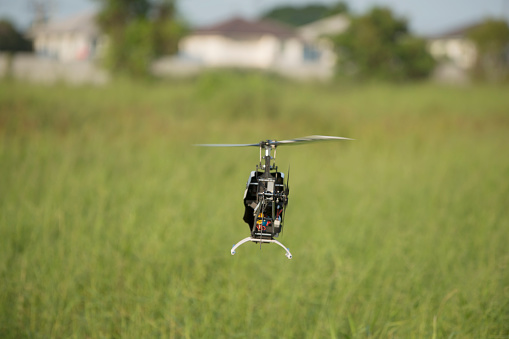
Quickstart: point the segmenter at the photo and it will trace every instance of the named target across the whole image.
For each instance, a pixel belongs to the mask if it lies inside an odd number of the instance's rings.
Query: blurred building
[[[259,21],[248,21],[240,18],[236,18],[210,27],[199,28],[181,40],[179,44],[179,51],[183,57],[194,60],[209,66],[242,67],[248,67],[266,69],[278,63],[284,62],[289,63],[296,63],[300,62],[299,48],[301,43],[294,29],[274,21],[265,20]]]
[[[95,15],[91,13],[83,13],[61,21],[49,21],[39,20],[28,32],[29,37],[33,39],[34,53],[17,53],[11,56],[0,54],[0,78],[9,76],[17,79],[41,83],[53,83],[59,81],[72,84],[82,84],[86,83],[100,85],[109,82],[109,74],[97,66],[94,61],[100,54],[105,40],[104,36],[100,31],[95,21]]]
[[[214,25],[197,29],[182,39],[179,45],[179,61],[188,60],[204,67],[222,67],[251,68],[271,71],[295,78],[312,78],[325,79],[330,77],[334,74],[335,55],[332,45],[325,36],[329,34],[337,34],[343,31],[348,27],[349,21],[344,15],[338,15],[298,28],[294,28],[272,20],[259,20],[251,21],[240,18],[236,18]]]
[[[347,29],[350,20],[344,15],[336,15],[296,28],[271,20],[247,20],[240,18],[235,18],[214,25],[196,29],[179,41],[179,52],[177,56],[166,56],[153,62],[151,69],[156,76],[185,76],[198,73],[207,68],[238,68],[257,69],[276,73],[287,77],[299,79],[328,79],[333,77],[336,57],[333,46],[327,36],[338,34]],[[30,34],[34,43],[34,52],[38,59],[49,60],[61,64],[91,61],[99,57],[107,42],[106,38],[95,21],[95,13],[83,13],[61,20],[55,20],[40,23],[32,28]],[[65,66],[55,64],[59,69]],[[32,69],[25,66],[18,69]],[[33,65],[33,69],[41,68]],[[23,65],[28,63],[23,60]]]
[[[50,58],[65,62],[69,61],[84,60],[90,60],[97,57],[104,41],[104,37],[95,21],[95,13],[83,13],[63,20],[51,21],[34,26],[31,30],[30,34],[33,39],[34,51],[38,56]]]
[[[447,82],[464,82],[468,81],[468,74],[475,64],[477,56],[477,50],[475,45],[468,37],[468,33],[479,24],[475,24],[457,28],[434,36],[428,37],[428,49],[431,55],[439,62],[434,75],[436,80]]]

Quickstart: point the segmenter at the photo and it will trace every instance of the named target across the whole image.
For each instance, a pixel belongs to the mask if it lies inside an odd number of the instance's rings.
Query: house
[[[37,55],[42,57],[55,59],[64,62],[82,60],[88,60],[96,58],[102,46],[104,39],[95,20],[95,13],[84,13],[59,21],[53,21],[35,26],[31,30],[30,34],[34,42],[34,50]]]
[[[179,44],[180,54],[187,58],[200,62],[208,66],[242,67],[266,69],[279,62],[286,62],[291,63],[298,62],[298,55],[295,47],[299,44],[295,30],[288,26],[270,20],[258,21],[249,21],[239,18],[234,19],[215,25],[198,29],[182,39]]]
[[[475,24],[461,27],[436,35],[427,38],[428,42],[428,50],[433,57],[439,62],[433,77],[437,80],[442,82],[463,83],[468,81],[468,74],[475,64],[477,56],[477,50],[475,45],[468,37],[468,33],[473,29],[479,25]]]
[[[428,38],[428,47],[429,51],[434,58],[440,61],[447,60],[452,62],[459,67],[464,69],[468,69],[474,66],[477,55],[475,44],[468,39],[468,32],[479,25],[469,25],[467,26],[458,28],[438,35],[432,36]]]
[[[107,83],[110,78],[108,73],[96,65],[94,60],[100,54],[104,39],[96,23],[94,14],[83,13],[61,21],[51,21],[47,23],[42,22],[32,27],[27,34],[33,39],[34,53],[16,53],[7,65],[8,69],[0,70],[0,78],[6,73],[17,79],[42,83],[52,83],[60,81],[72,84],[82,84],[86,83],[100,85]]]
[[[326,79],[333,75],[335,58],[332,47],[323,36],[329,34],[338,33],[346,28],[345,17],[334,17],[329,20],[325,20],[304,26],[300,28],[294,28],[272,20],[257,20],[251,21],[240,18],[236,18],[214,25],[197,29],[181,40],[179,44],[179,51],[180,57],[200,64],[204,67],[227,67],[259,69],[269,71],[296,78],[311,78]]]

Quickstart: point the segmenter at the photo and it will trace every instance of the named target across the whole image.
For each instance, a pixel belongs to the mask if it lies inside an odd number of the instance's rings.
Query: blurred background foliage
[[[176,53],[179,40],[185,32],[185,25],[177,19],[174,1],[170,0],[153,1],[147,0],[98,0],[102,4],[98,19],[101,28],[108,36],[108,46],[105,59],[106,66],[114,72],[127,74],[136,77],[147,76],[150,64],[156,57]]]
[[[506,21],[497,19],[487,19],[481,24],[473,28],[469,33],[469,37],[475,44],[478,51],[478,55],[475,66],[473,70],[473,75],[479,80],[498,81],[505,81],[509,79],[509,26]]]
[[[32,51],[32,45],[31,41],[20,32],[9,20],[0,18],[0,52],[21,52]]]
[[[346,14],[349,13],[349,8],[346,2],[339,1],[330,5],[320,4],[315,4],[305,5],[300,7],[296,6],[278,6],[268,11],[261,15],[262,18],[275,20],[295,27],[307,24],[333,15],[342,13]]]
[[[417,80],[425,78],[431,73],[435,64],[433,59],[427,50],[425,40],[412,35],[408,28],[408,22],[404,19],[395,17],[389,8],[374,8],[365,15],[352,18],[352,22],[346,32],[336,36],[334,40],[337,52],[341,75],[363,79],[372,78],[382,80]]]
[[[199,338],[204,337],[313,338],[501,338],[509,336],[508,170],[509,118],[507,86],[480,85],[464,87],[435,86],[430,84],[299,84],[259,73],[222,71],[180,81],[138,81],[116,79],[107,86],[41,86],[12,81],[0,82],[0,269],[0,337],[5,338]],[[242,197],[248,173],[255,168],[259,154],[256,148],[198,148],[193,143],[233,143],[298,137],[312,134],[339,135],[357,140],[278,148],[277,163],[285,173],[291,163],[291,193],[281,241],[292,249],[293,260],[287,260],[278,246],[243,245],[232,258],[230,246],[249,234],[243,219]]]
[[[428,51],[426,39],[411,32],[406,18],[395,15],[390,8],[374,7],[366,13],[352,13],[345,1],[338,1],[327,4],[317,4],[298,6],[283,5],[275,7],[261,14],[261,18],[276,20],[291,26],[296,27],[337,14],[343,14],[351,20],[351,24],[345,33],[331,37],[337,56],[337,79],[400,81],[418,81],[429,78],[437,64]],[[94,0],[100,4],[98,19],[101,29],[108,35],[108,46],[104,60],[104,66],[115,74],[122,74],[138,78],[149,76],[149,65],[157,58],[177,54],[179,41],[191,28],[179,15],[176,0]],[[505,20],[488,18],[468,31],[468,37],[475,45],[478,53],[475,65],[471,71],[472,78],[477,81],[500,82],[507,81],[509,77],[509,26]],[[9,20],[3,18],[0,22],[0,52],[23,52],[32,50],[31,42],[24,33],[14,27]]]

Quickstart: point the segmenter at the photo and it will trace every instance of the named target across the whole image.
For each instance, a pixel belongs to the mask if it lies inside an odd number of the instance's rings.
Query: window
[[[321,56],[321,52],[313,46],[309,45],[305,44],[307,45],[304,45],[303,53],[303,57],[304,61],[310,62],[319,60]]]

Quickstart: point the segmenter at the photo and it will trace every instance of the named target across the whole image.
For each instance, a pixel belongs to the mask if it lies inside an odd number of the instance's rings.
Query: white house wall
[[[93,54],[95,46],[93,45],[93,41],[87,36],[79,34],[67,33],[61,33],[57,34],[42,34],[35,37],[34,46],[35,51],[38,55],[55,59],[65,62],[79,60],[85,60],[91,58]]]
[[[292,38],[281,42],[282,46],[282,53],[281,57],[278,61],[278,64],[284,64],[288,66],[293,66],[300,65],[302,62],[303,48],[302,44],[298,39]]]
[[[430,53],[437,59],[446,59],[452,61],[458,66],[465,69],[471,68],[474,64],[477,56],[475,45],[469,40],[458,38],[453,38],[449,39],[437,39],[430,42],[429,47]]]
[[[187,57],[199,61],[208,66],[256,67],[266,69],[272,67],[282,57],[290,62],[297,60],[297,55],[301,52],[296,52],[292,42],[285,44],[283,50],[281,41],[273,36],[266,35],[259,38],[245,39],[238,39],[215,35],[203,35],[186,37],[181,41],[180,48],[182,54]]]

